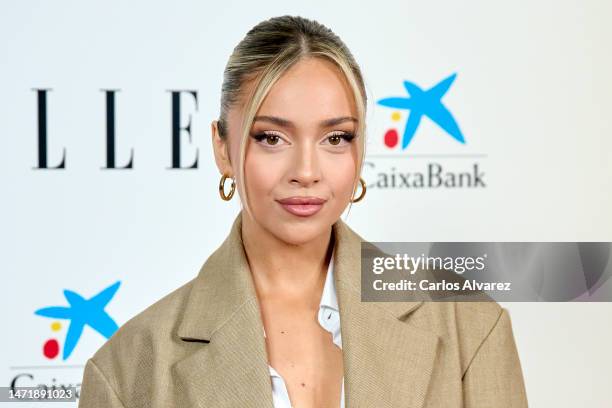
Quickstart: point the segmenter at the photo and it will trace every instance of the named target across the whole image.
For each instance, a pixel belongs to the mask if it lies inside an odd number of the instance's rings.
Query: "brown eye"
[[[271,145],[275,145],[278,143],[279,137],[280,136],[272,135],[266,135],[266,140],[270,143],[267,143]],[[270,142],[271,141],[273,142]]]
[[[345,132],[341,132],[333,134],[326,139],[329,140],[330,145],[336,146],[341,145],[344,140],[346,145],[347,144],[348,144],[353,140],[355,136],[353,133]]]
[[[277,135],[269,133],[261,133],[252,135],[252,136],[258,143],[262,143],[266,146],[272,146],[277,145],[281,137]],[[265,142],[261,142],[264,140],[265,138]]]
[[[342,138],[339,136],[335,135],[330,137],[329,136],[330,144],[334,145],[338,145],[340,143]]]

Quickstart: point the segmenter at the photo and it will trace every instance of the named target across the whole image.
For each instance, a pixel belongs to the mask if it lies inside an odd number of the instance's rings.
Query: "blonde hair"
[[[250,95],[247,95],[247,103],[241,130],[238,184],[240,196],[244,198],[244,208],[252,216],[244,183],[244,163],[248,139],[255,115],[264,99],[276,81],[291,67],[303,58],[310,57],[324,58],[334,63],[343,73],[352,91],[357,109],[358,122],[355,141],[357,142],[358,158],[353,189],[353,198],[358,187],[365,154],[365,142],[367,97],[363,78],[359,67],[351,53],[341,39],[328,28],[318,22],[298,16],[285,15],[264,20],[252,28],[234,49],[225,68],[221,93],[221,107],[217,126],[220,137],[227,142],[228,131],[227,116],[229,109],[240,100],[241,92],[244,82],[254,79],[257,81]]]

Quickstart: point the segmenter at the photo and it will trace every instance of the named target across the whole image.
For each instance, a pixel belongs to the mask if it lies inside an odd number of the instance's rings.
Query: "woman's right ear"
[[[233,178],[231,162],[229,156],[229,142],[226,137],[225,139],[220,137],[218,126],[218,120],[213,120],[211,123],[211,131],[213,150],[216,164],[221,174],[229,175],[228,176]]]

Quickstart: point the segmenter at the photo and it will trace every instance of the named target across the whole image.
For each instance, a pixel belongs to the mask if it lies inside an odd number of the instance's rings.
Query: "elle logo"
[[[195,103],[195,108],[197,112],[197,92],[189,90],[168,90],[171,95],[171,127],[172,131],[171,138],[171,166],[167,169],[196,169],[198,164],[198,152],[197,148],[194,162],[188,167],[180,167],[180,141],[181,131],[186,132],[190,143],[191,141],[191,114],[186,125],[182,127],[180,123],[181,111],[180,98],[182,93],[192,96]],[[47,130],[47,93],[52,89],[45,89],[33,88],[37,95],[38,139],[38,166],[33,169],[66,169],[66,148],[63,148],[62,157],[60,163],[52,167],[48,164],[47,155],[48,151],[47,144],[48,139]],[[101,169],[133,169],[133,149],[131,149],[129,162],[121,167],[117,166],[115,158],[115,98],[117,90],[102,89],[105,95],[106,115],[106,166]]]

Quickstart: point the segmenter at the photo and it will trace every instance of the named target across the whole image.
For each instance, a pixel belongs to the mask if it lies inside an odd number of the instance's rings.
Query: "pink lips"
[[[312,197],[294,196],[295,197],[284,198],[286,199],[277,200],[282,206],[286,210],[290,213],[297,216],[305,217],[313,215],[319,211],[322,207],[326,200],[321,198],[316,197]]]

